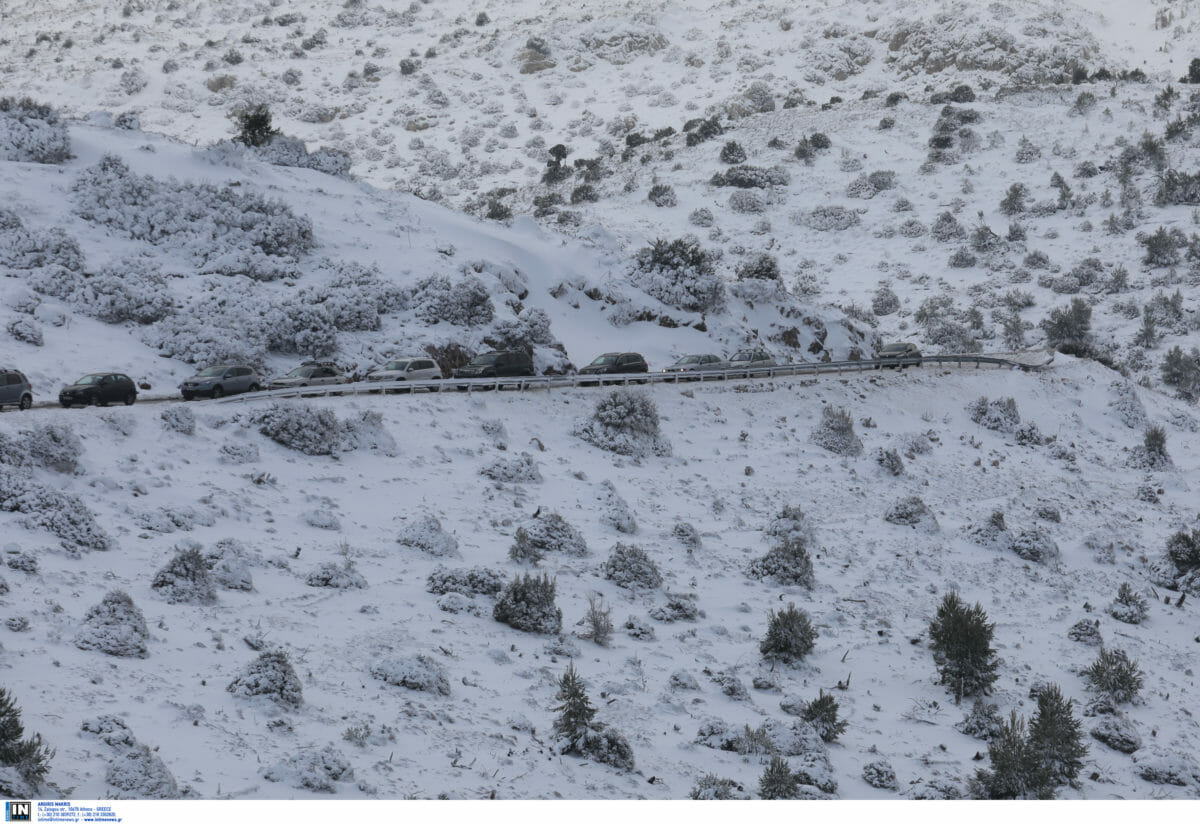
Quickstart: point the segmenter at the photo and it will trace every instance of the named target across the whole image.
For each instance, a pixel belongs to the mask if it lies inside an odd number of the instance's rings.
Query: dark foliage
[[[987,691],[997,677],[998,660],[991,645],[995,624],[988,624],[986,614],[979,603],[967,608],[955,592],[950,592],[945,596],[930,627],[935,662],[938,668],[942,683],[951,687],[958,701],[963,697]]]

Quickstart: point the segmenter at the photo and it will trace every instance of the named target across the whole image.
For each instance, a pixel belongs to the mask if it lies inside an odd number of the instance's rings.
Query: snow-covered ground
[[[539,371],[567,371],[608,350],[640,350],[656,370],[684,354],[762,346],[782,361],[869,357],[882,340],[910,339],[929,352],[1041,348],[1050,314],[1078,297],[1092,309],[1088,360],[1059,355],[1044,373],[942,368],[635,389],[657,405],[663,443],[636,459],[600,450],[578,434],[606,390],[342,397],[308,401],[34,410],[0,415],[6,635],[0,657],[26,728],[55,748],[47,794],[222,797],[685,798],[706,773],[731,779],[753,796],[772,746],[809,774],[805,792],[864,799],[945,795],[986,764],[987,744],[954,728],[969,710],[938,684],[927,628],[946,591],[985,607],[1002,661],[991,704],[1031,717],[1031,687],[1057,682],[1088,730],[1121,727],[1141,744],[1130,756],[1091,738],[1079,785],[1060,798],[1197,797],[1196,595],[1167,590],[1166,538],[1197,527],[1198,412],[1161,380],[1164,353],[1200,343],[1196,194],[1160,201],[1165,170],[1195,175],[1200,158],[1200,102],[1186,75],[1198,4],[1036,3],[823,3],[499,4],[129,2],[125,7],[17,0],[0,9],[0,94],[55,105],[65,123],[0,116],[0,365],[22,368],[42,401],[86,371],[123,370],[161,397],[201,365],[237,358],[275,375],[316,354],[360,373],[390,357],[430,352],[444,365],[495,346],[530,345]],[[474,587],[536,570],[508,558],[519,528],[537,532],[553,512],[580,533],[587,554],[550,553],[539,566],[556,581],[563,638],[519,631],[492,619],[496,597],[441,578],[438,568],[478,569]],[[557,680],[573,661],[599,715],[629,739],[637,767],[629,772],[554,751]],[[264,102],[283,133],[345,154],[352,177],[274,164],[229,142],[236,114]],[[1069,636],[1095,620],[1106,647],[1127,650],[1146,675],[1139,699],[1113,715],[1082,715],[1094,697],[1081,674],[1100,649]],[[785,506],[805,512],[816,574],[812,590],[749,576]],[[795,602],[819,629],[815,652],[796,668],[764,661],[759,649],[770,613]],[[219,581],[215,599],[184,600],[156,574],[196,541]],[[243,696],[247,666],[272,649],[285,652],[299,679],[281,703]],[[604,575],[617,544],[640,546],[662,573],[660,585],[631,592]],[[792,713],[824,691],[835,696],[848,728],[834,744],[815,743]],[[124,636],[119,657],[95,607],[119,589],[144,613],[146,633]],[[849,411],[864,450],[840,457],[811,440],[827,406]],[[687,238],[703,261],[676,278],[644,265],[650,245]],[[601,595],[617,627],[608,648],[582,638],[589,595]],[[1012,398],[1021,418],[988,430],[967,409],[980,398]],[[1122,583],[1149,601],[1143,624],[1120,623],[1107,610]],[[1152,464],[1139,449],[1149,426],[1162,425],[1170,464]],[[878,761],[895,768],[895,790],[867,784],[863,768]],[[69,158],[42,164],[21,153],[69,139]],[[550,147],[562,143],[570,176],[544,183]],[[689,146],[695,118],[715,118],[725,132]],[[1175,253],[1148,260],[1146,239],[1162,228]],[[1016,183],[1028,187],[1022,209],[1001,207]],[[879,451],[893,450],[903,473],[886,472]],[[774,266],[779,280],[744,276]]]

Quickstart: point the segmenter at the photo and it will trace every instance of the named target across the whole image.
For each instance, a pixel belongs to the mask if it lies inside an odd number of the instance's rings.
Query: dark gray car
[[[178,385],[184,400],[191,400],[198,396],[205,396],[219,398],[225,395],[256,391],[261,387],[261,380],[256,371],[251,367],[243,365],[216,365],[202,370],[194,376]]]
[[[32,403],[32,387],[24,374],[15,369],[6,369],[0,368],[0,409],[4,406],[16,406],[23,411],[29,409]]]

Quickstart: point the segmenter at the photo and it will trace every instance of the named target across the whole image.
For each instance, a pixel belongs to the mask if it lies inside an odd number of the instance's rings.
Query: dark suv
[[[580,375],[594,375],[640,373],[648,373],[648,364],[641,354],[629,352],[619,353],[604,353],[578,371]]]
[[[208,395],[215,399],[228,394],[257,391],[260,387],[261,381],[256,371],[251,366],[237,365],[216,365],[202,370],[192,377],[185,380],[179,387],[184,400],[191,400],[197,396]]]
[[[500,352],[496,351],[478,355],[464,366],[454,370],[453,374],[454,378],[475,378],[521,376],[534,376],[534,371],[532,361],[529,355],[522,350]]]
[[[104,406],[111,402],[119,401],[131,406],[137,398],[137,387],[129,377],[121,373],[94,373],[82,377],[73,384],[62,388],[59,395],[59,401],[64,408],[69,408],[73,405],[93,405]]]
[[[15,369],[5,368],[0,368],[0,409],[4,406],[13,405],[22,410],[28,410],[32,403],[32,388],[28,380],[23,373]]]

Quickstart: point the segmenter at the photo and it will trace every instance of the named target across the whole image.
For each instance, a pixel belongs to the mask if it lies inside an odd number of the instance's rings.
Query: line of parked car
[[[185,401],[201,397],[218,398],[243,392],[352,383],[356,378],[344,373],[337,363],[329,360],[310,360],[283,375],[266,382],[252,366],[238,364],[225,364],[208,367],[180,383],[178,387]],[[103,372],[86,375],[60,390],[59,401],[62,407],[104,405],[119,402],[131,405],[137,400],[137,385],[124,373]],[[779,365],[769,353],[760,349],[743,349],[726,359],[714,354],[688,354],[661,370],[665,373],[738,372]],[[482,353],[452,372],[453,379],[531,377],[535,374],[531,357],[523,350]],[[367,382],[421,381],[443,379],[442,369],[427,355],[390,360],[365,375]],[[641,354],[633,352],[609,352],[599,356],[577,372],[582,376],[596,376],[598,384],[604,375],[649,373],[649,365]],[[0,407],[12,405],[24,410],[32,406],[33,390],[26,376],[17,369],[0,367]],[[894,367],[921,366],[921,351],[912,343],[886,344],[879,352],[880,368],[895,360]]]

